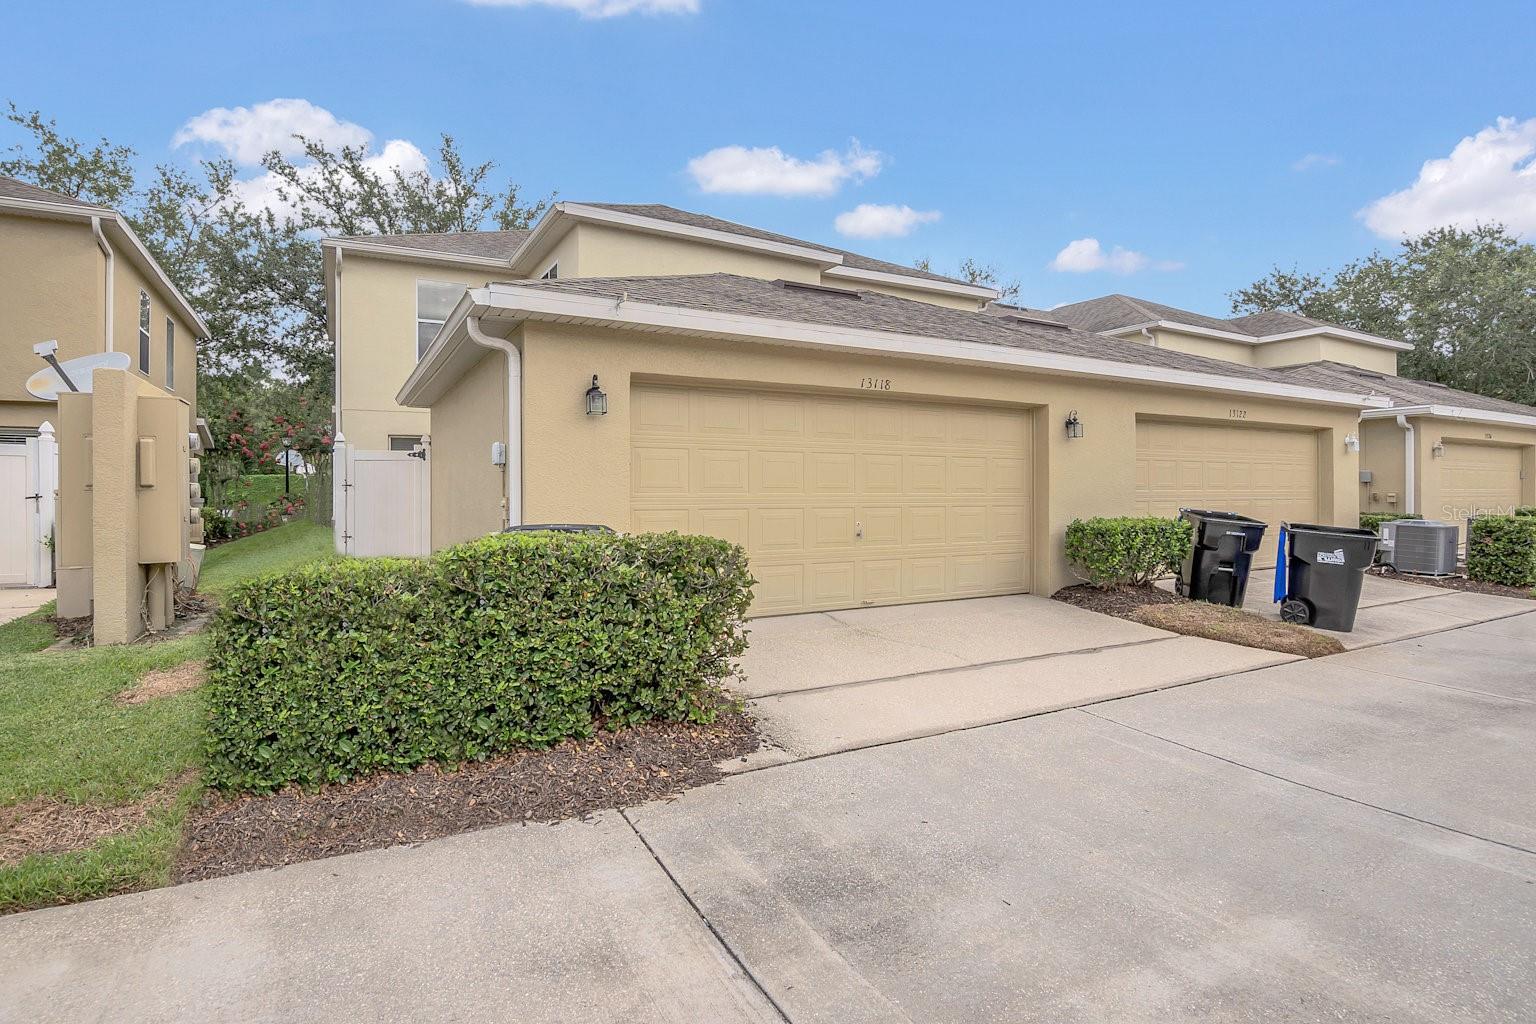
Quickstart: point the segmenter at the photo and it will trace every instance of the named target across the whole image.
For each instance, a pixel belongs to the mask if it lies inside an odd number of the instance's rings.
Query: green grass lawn
[[[199,634],[159,643],[44,652],[54,639],[43,610],[0,627],[0,807],[39,798],[112,806],[140,800],[201,765],[204,724],[202,694],[196,691],[160,698],[136,706],[120,706],[111,699],[145,673],[207,656],[207,638]],[[180,835],[181,822],[203,787],[196,780],[169,795],[141,828],[108,838],[87,850],[54,856],[36,856],[0,867],[0,912],[81,900],[166,884]],[[216,595],[243,580],[332,555],[331,529],[299,521],[217,548],[206,556],[201,590]]]

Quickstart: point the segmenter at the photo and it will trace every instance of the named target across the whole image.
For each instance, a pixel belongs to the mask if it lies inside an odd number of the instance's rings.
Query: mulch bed
[[[1187,599],[1153,586],[1125,586],[1102,589],[1088,585],[1078,585],[1059,590],[1053,595],[1053,599],[1087,610],[1124,618],[1137,609],[1148,605],[1189,603]]]
[[[747,714],[728,706],[708,727],[683,723],[650,723],[543,750],[518,752],[485,762],[449,767],[430,765],[405,773],[381,774],[308,792],[293,788],[269,796],[222,799],[212,794],[189,814],[172,880],[179,883],[436,838],[507,823],[552,822],[671,796],[721,778],[717,762],[747,755],[761,744],[756,724]]]
[[[1389,579],[1458,591],[1536,600],[1536,588],[1522,588],[1470,579],[1462,576],[1434,577],[1400,573],[1396,574],[1377,569],[1370,571],[1376,575]]]
[[[1344,648],[1337,638],[1299,625],[1275,621],[1238,609],[1188,599],[1152,586],[1127,586],[1102,589],[1080,584],[1058,591],[1053,598],[1080,608],[1114,616],[1182,635],[1199,637],[1252,648],[1312,658],[1341,652]]]

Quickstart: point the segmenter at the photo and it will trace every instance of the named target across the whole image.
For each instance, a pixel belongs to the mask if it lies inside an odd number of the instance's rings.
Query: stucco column
[[[138,387],[128,371],[101,369],[93,377],[91,458],[94,640],[99,645],[131,642],[144,631],[140,609],[143,601],[145,578],[137,556],[138,513],[136,495],[138,419]]]

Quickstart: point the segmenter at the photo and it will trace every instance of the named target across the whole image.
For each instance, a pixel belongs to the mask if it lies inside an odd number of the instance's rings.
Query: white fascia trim
[[[458,325],[473,308],[477,316],[488,309],[522,320],[583,321],[601,326],[628,327],[902,356],[938,358],[1044,372],[1183,387],[1362,408],[1386,407],[1387,399],[1290,384],[1253,380],[971,342],[660,305],[504,284],[468,291],[398,393],[397,402],[406,406],[426,407],[436,395],[430,384],[464,338]]]
[[[542,256],[546,243],[552,242],[562,234],[554,229],[564,218],[624,228],[630,230],[695,241],[726,247],[769,254],[816,264],[824,268],[835,267],[843,263],[843,255],[819,248],[780,242],[573,203],[558,203],[542,218],[528,238],[512,257],[511,264],[515,271]]]
[[[1536,415],[1529,416],[1443,405],[1420,405],[1416,406],[1397,406],[1386,409],[1371,409],[1362,413],[1362,419],[1388,418],[1400,415],[1433,417],[1491,424],[1536,428]]]
[[[1101,332],[1114,337],[1122,337],[1149,329],[1166,330],[1254,346],[1316,336],[1325,336],[1402,351],[1412,350],[1412,344],[1335,327],[1319,327],[1263,336],[1255,336],[1166,320],[1157,320]]]
[[[369,242],[364,240],[327,238],[321,241],[322,246],[344,251],[364,254],[387,259],[391,258],[409,262],[426,262],[450,265],[482,267],[510,270],[511,260],[405,247]]]
[[[137,265],[155,279],[185,320],[193,326],[198,338],[210,337],[209,328],[167,276],[120,214],[108,208],[88,205],[82,206],[5,197],[0,199],[0,209],[9,209],[41,216],[87,221],[98,219],[103,226],[109,226],[126,241]]]
[[[988,287],[921,278],[887,272],[875,271],[841,265],[824,270],[825,276],[908,288],[918,290],[957,295],[984,300],[995,300],[1001,295],[998,291]]]

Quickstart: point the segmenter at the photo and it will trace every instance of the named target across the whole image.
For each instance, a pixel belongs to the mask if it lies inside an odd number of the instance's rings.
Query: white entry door
[[[356,450],[346,444],[338,454],[339,497],[343,507],[337,516],[339,551],[358,556],[424,556],[430,553],[430,508],[429,469],[424,448],[414,452]]]
[[[0,586],[25,586],[32,582],[31,573],[36,539],[36,516],[29,486],[36,480],[27,443],[0,442]]]

